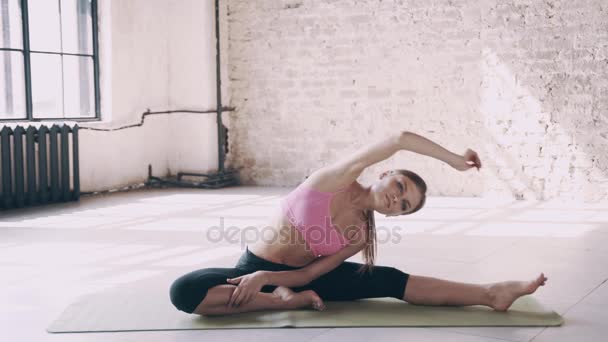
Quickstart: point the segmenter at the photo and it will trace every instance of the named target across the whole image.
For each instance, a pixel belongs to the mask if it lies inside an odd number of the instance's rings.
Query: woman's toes
[[[315,291],[310,290],[307,294],[311,300],[311,304],[312,308],[316,310],[320,310],[320,311],[325,309],[325,305],[322,299],[317,295]]]
[[[323,303],[318,301],[314,301],[313,304],[313,308],[317,310],[322,311],[326,308],[325,307]]]

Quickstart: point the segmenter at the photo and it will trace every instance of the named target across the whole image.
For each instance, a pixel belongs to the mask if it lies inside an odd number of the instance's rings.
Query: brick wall
[[[388,160],[369,167],[359,179],[364,183],[372,182],[381,171],[392,168],[408,168],[418,173],[428,182],[430,195],[467,196],[497,195],[541,199],[563,197],[595,200],[605,197],[608,185],[608,3],[604,0],[574,1],[427,1],[232,0],[225,1],[222,13],[226,78],[224,84],[229,102],[237,110],[228,115],[229,143],[228,165],[241,168],[241,180],[246,184],[293,186],[302,181],[310,172],[389,134],[407,130],[420,134],[457,153],[463,153],[468,147],[478,151],[484,164],[482,171],[457,172],[442,162],[409,152],[400,152]]]

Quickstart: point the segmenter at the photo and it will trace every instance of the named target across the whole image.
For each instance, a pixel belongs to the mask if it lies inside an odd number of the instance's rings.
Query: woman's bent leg
[[[227,278],[237,277],[248,273],[238,268],[205,268],[190,272],[181,276],[173,282],[170,288],[170,297],[171,301],[178,310],[188,313],[192,313],[208,294],[208,290],[216,286],[227,284]]]
[[[194,313],[204,315],[218,315],[272,309],[289,309],[309,307],[319,310],[323,309],[322,299],[313,291],[304,291],[296,293],[288,288],[265,285],[258,294],[247,303],[238,307],[228,307],[229,300],[237,286],[228,283],[227,278],[234,278],[260,270],[282,270],[289,268],[284,265],[276,264],[259,258],[247,250],[239,260],[235,268],[207,268],[193,271],[182,276],[175,280],[171,286],[170,293],[171,300],[177,309],[189,313]]]
[[[283,287],[277,287],[273,293],[258,292],[249,302],[237,307],[228,306],[229,299],[236,288],[234,285],[218,285],[208,290],[207,294],[204,299],[195,309],[193,313],[207,316],[224,315],[247,312],[270,310],[287,310],[301,308],[318,308],[313,305],[323,301],[312,291],[305,291],[297,293]]]

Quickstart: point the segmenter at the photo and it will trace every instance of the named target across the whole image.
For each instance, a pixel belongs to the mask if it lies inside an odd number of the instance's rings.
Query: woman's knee
[[[197,271],[191,272],[180,277],[173,282],[170,288],[170,299],[174,306],[179,310],[188,313],[193,313],[195,310],[208,294],[209,289],[219,285],[227,284],[226,278],[230,277],[234,277],[234,273],[228,272],[224,269],[203,269]]]
[[[175,280],[172,284],[169,291],[171,303],[179,310],[188,313],[193,313],[195,306],[193,308],[193,290],[194,284],[192,284],[191,278],[186,275],[184,275]],[[206,289],[204,289],[204,293],[199,293],[196,297],[202,300],[206,294]]]

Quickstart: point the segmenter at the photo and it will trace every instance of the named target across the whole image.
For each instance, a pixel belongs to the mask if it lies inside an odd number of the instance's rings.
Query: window
[[[67,119],[76,120],[97,119],[99,115],[99,73],[97,39],[97,0],[0,0],[0,120],[60,120]]]

